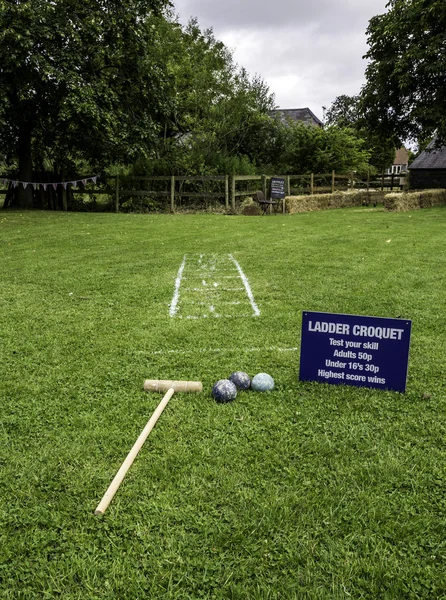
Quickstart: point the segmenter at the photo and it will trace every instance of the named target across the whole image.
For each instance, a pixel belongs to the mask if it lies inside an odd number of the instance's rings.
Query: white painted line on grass
[[[175,283],[174,293],[170,307],[169,313],[171,317],[175,316],[178,310],[178,305],[180,293],[179,293],[181,282],[182,277],[186,262],[186,255],[184,255],[183,260],[180,266]]]
[[[271,346],[266,348],[255,347],[245,348],[200,348],[189,350],[161,350],[148,352],[142,351],[138,351],[138,354],[159,355],[186,355],[200,353],[198,354],[215,353],[223,353],[227,352],[230,353],[235,352],[239,353],[250,352],[276,352],[289,353],[298,351],[300,349],[296,347],[284,348],[275,346]]]
[[[255,315],[260,317],[260,311],[256,303],[248,280],[241,268],[239,264],[233,256],[230,253],[229,256],[236,266],[237,269],[245,287],[246,291]]]

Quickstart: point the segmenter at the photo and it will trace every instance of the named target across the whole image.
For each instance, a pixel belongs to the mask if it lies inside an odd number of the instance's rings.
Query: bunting
[[[55,191],[58,186],[63,186],[66,190],[69,183],[76,189],[81,182],[85,186],[89,181],[93,181],[95,185],[99,177],[99,176],[91,177],[75,180],[56,182],[30,182],[15,180],[4,178],[0,178],[0,182],[4,187],[11,183],[14,188],[16,188],[21,185],[22,185],[24,189],[29,185],[33,186],[35,191],[41,185],[46,192],[47,186],[52,186]]]

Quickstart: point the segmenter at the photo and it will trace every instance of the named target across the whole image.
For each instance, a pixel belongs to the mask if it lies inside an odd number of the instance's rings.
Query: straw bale
[[[435,206],[446,205],[446,189],[429,189],[414,192],[392,193],[386,195],[384,205],[387,211],[405,211],[431,207]]]
[[[328,194],[289,196],[285,198],[286,208],[289,214],[313,211],[356,206],[361,206],[380,203],[384,202],[384,193],[379,191],[353,190],[353,191],[329,193]]]

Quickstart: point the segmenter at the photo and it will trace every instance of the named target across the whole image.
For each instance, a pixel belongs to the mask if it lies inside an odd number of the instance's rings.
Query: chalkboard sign
[[[281,199],[285,198],[285,178],[276,178],[272,177],[270,181],[270,197],[273,199]]]
[[[304,311],[302,321],[301,357],[299,380],[304,381],[314,381],[333,384],[345,384],[363,387],[387,389],[404,393],[406,385],[411,328],[410,320]]]

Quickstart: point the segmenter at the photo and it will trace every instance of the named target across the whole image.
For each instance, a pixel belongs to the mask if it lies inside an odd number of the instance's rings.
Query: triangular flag
[[[62,184],[65,190],[67,189],[67,183],[69,182],[62,182]]]
[[[59,184],[56,183],[52,183],[53,189],[56,190],[57,189],[57,185]]]
[[[28,182],[20,182],[22,185],[25,190],[28,184]]]
[[[85,179],[83,179],[82,182],[85,187],[87,180]]]
[[[71,181],[73,182],[69,182],[72,184],[73,188],[77,188],[78,184],[78,182],[76,181]]]
[[[96,184],[98,177],[96,176],[94,177],[92,177],[92,181]]]
[[[45,192],[47,188],[47,186],[49,184],[44,183],[42,183],[42,185]]]
[[[13,186],[15,189],[18,185],[18,181],[13,181],[12,184],[13,182]]]
[[[36,190],[39,184],[37,183],[33,183],[33,187],[35,191]]]

